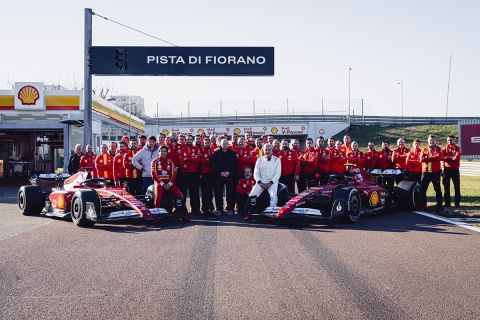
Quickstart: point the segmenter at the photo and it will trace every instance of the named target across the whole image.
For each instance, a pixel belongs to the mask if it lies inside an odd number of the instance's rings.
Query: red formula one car
[[[374,170],[369,173],[358,170],[347,169],[344,175],[331,175],[328,182],[324,185],[309,188],[303,192],[295,196],[290,195],[284,185],[280,185],[278,191],[279,207],[269,207],[269,194],[265,192],[256,199],[252,199],[247,205],[247,214],[257,214],[276,219],[282,219],[300,217],[322,219],[337,219],[347,223],[353,223],[358,221],[361,214],[373,214],[388,211],[395,208],[406,209],[413,209],[420,204],[421,195],[419,183],[412,181],[402,181],[397,186],[391,187],[381,182],[404,173],[400,170],[395,169],[385,170]]]
[[[143,196],[134,196],[126,191],[124,187],[112,187],[108,185],[106,180],[101,178],[90,178],[89,172],[79,172],[71,176],[67,174],[43,174],[30,180],[33,185],[23,186],[18,191],[18,206],[23,215],[33,215],[42,214],[47,216],[65,218],[70,216],[73,222],[79,227],[91,227],[97,222],[104,222],[127,219],[138,218],[148,222],[158,218],[177,217],[179,216],[163,208],[153,208],[153,200]]]

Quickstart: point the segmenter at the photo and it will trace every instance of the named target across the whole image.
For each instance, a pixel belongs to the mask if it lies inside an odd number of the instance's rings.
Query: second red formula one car
[[[359,220],[361,214],[372,214],[387,211],[394,208],[413,209],[420,204],[421,195],[419,183],[412,181],[402,181],[396,186],[392,187],[376,182],[402,174],[401,170],[376,170],[368,173],[357,170],[347,169],[345,175],[331,175],[327,184],[308,188],[308,189],[293,197],[289,194],[284,185],[279,185],[278,198],[279,207],[270,207],[268,193],[264,192],[260,197],[253,199],[247,205],[247,214],[257,214],[276,219],[282,219],[300,217],[322,219],[337,219],[347,223],[353,223]]]

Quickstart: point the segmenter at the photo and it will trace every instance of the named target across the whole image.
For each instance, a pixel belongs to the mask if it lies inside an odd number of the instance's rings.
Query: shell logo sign
[[[39,99],[40,95],[39,91],[34,87],[30,85],[29,85],[22,87],[19,91],[18,95],[18,99],[21,101],[22,105],[35,105],[36,101]]]
[[[16,82],[15,85],[14,106],[15,110],[45,110],[45,100],[43,87],[43,83],[39,82],[35,82],[27,83]]]

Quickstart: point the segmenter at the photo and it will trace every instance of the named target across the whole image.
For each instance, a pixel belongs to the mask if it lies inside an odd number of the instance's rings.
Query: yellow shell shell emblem
[[[271,130],[272,135],[273,134],[277,134],[278,133],[278,129],[275,127],[274,126]]]
[[[197,134],[199,135],[203,135],[204,134],[204,130],[200,128],[200,129],[197,130]]]
[[[239,128],[235,128],[233,132],[235,134],[239,135],[241,131]]]
[[[65,207],[65,202],[64,198],[60,196],[57,201],[57,208],[62,209],[66,208]]]
[[[28,85],[21,88],[18,93],[18,98],[22,103],[24,105],[35,105],[36,101],[39,99],[40,95],[39,91],[34,87],[30,85]]]
[[[165,135],[168,135],[169,134],[169,130],[167,129],[163,129],[161,133]]]
[[[371,195],[369,200],[370,206],[374,207],[375,205],[376,207],[379,202],[379,196],[377,192],[378,191],[373,191]]]

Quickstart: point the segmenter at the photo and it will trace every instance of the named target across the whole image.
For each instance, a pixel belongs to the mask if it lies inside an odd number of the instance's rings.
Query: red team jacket
[[[126,172],[124,164],[124,158],[125,152],[123,153],[118,152],[113,158],[113,178],[117,180],[120,178],[126,178]]]
[[[443,160],[443,154],[442,149],[438,146],[434,146],[432,150],[428,145],[427,147],[423,148],[421,153],[422,171],[423,172],[433,173],[442,171],[441,170],[441,160]]]
[[[200,166],[200,172],[202,175],[205,174],[209,174],[213,173],[213,171],[211,165],[211,161],[213,153],[212,147],[208,148],[202,147],[201,150],[200,157],[201,155]]]
[[[133,166],[132,161],[132,159],[135,153],[135,151],[131,149],[130,149],[124,153],[123,158],[123,163],[125,170],[126,174],[126,178],[132,178],[136,179],[141,177],[141,172]]]
[[[241,178],[238,183],[236,187],[236,193],[242,194],[246,194],[248,195],[251,191],[256,182],[255,181],[252,174],[252,177],[249,179]]]
[[[398,148],[393,151],[391,160],[395,168],[399,169],[401,168],[405,169],[407,168],[406,164],[406,160],[409,152],[410,151],[408,148],[404,147],[402,148]]]
[[[376,151],[366,151],[364,155],[364,166],[366,170],[371,170],[376,168],[377,166],[377,160],[378,152]]]
[[[453,170],[458,169],[459,169],[460,165],[461,151],[459,146],[455,145],[448,145],[443,148],[444,164],[444,168],[448,170],[449,169]]]
[[[239,177],[243,177],[243,173],[245,168],[250,167],[252,167],[253,157],[251,149],[249,146],[245,146],[242,148],[237,148],[236,152],[237,158],[237,176]]]
[[[100,178],[111,179],[113,178],[113,157],[107,152],[108,153],[103,153],[97,156],[95,160],[95,165],[98,177]]]
[[[377,168],[380,169],[384,170],[385,169],[391,169],[393,168],[393,164],[391,161],[392,156],[392,152],[389,148],[387,151],[384,151],[383,149],[377,153]]]
[[[317,150],[313,147],[309,149],[305,150],[301,156],[299,160],[300,160],[301,174],[306,175],[315,174],[318,167],[318,154]]]
[[[262,148],[260,148],[256,147],[252,152],[252,165],[255,166],[256,162],[256,160],[264,155]]]
[[[330,156],[331,156],[330,167],[331,172],[342,174],[344,173],[346,168],[345,168],[344,164],[345,164],[347,160],[346,156],[342,150],[337,149],[333,149]]]
[[[285,176],[294,174],[295,176],[299,176],[300,174],[300,161],[297,156],[296,152],[292,151],[293,150],[283,151],[283,150],[279,152],[278,157],[281,161],[281,176],[285,175]]]
[[[351,150],[347,155],[347,163],[354,164],[356,169],[357,168],[363,169],[365,165],[365,158],[363,152],[359,150],[355,151]]]
[[[319,155],[318,162],[318,167],[319,173],[329,173],[330,171],[330,164],[331,160],[330,149],[326,148],[318,148],[317,146],[318,157]]]
[[[95,164],[95,160],[97,156],[94,153],[90,154],[87,153],[82,156],[80,160],[80,169],[91,168],[91,173],[93,178],[97,177],[96,173]]]
[[[409,151],[407,155],[405,163],[406,163],[406,167],[409,172],[416,173],[422,172],[422,164],[420,156],[421,154],[422,149],[418,148]]]
[[[179,168],[180,172],[185,173],[199,173],[200,153],[198,147],[194,146],[189,146],[185,145],[179,148],[178,158]]]

